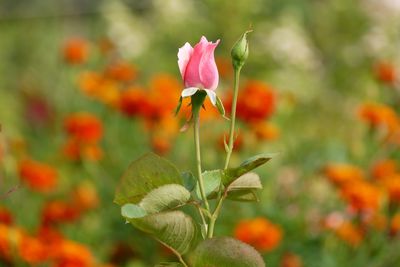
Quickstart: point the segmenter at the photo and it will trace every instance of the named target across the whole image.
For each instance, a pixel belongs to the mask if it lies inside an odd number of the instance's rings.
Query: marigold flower
[[[282,259],[280,267],[302,267],[303,265],[302,259],[298,255],[291,253],[285,253]]]
[[[254,123],[251,123],[251,128],[258,140],[274,140],[278,138],[280,134],[279,129],[273,124],[266,122],[258,122]]]
[[[93,256],[87,247],[72,241],[65,240],[58,245],[56,250],[55,257],[55,263],[54,267],[94,267],[94,261]]]
[[[64,46],[63,50],[64,58],[68,63],[73,64],[79,64],[83,63],[87,60],[88,54],[88,46],[87,42],[83,39],[79,38],[72,38],[68,40],[67,40]]]
[[[151,100],[152,104],[153,113],[152,117],[158,119],[167,116],[171,116],[171,115],[176,107],[176,101],[179,99],[181,86],[178,80],[171,76],[166,74],[159,74],[152,77],[150,84],[150,91],[148,97]]]
[[[350,245],[355,247],[359,245],[362,242],[363,238],[363,234],[362,230],[350,222],[345,221],[336,229],[335,230],[336,235]]]
[[[27,183],[30,188],[37,191],[44,192],[52,191],[55,187],[57,182],[57,173],[55,169],[50,165],[31,160],[24,160],[19,163],[19,173],[21,180]]]
[[[255,247],[257,249],[264,252],[269,251],[273,249],[278,246],[282,238],[282,231],[280,227],[272,223],[268,219],[259,217],[254,219],[248,220],[243,220],[236,226],[234,234],[236,238]]]
[[[269,118],[275,110],[276,98],[275,94],[270,86],[260,81],[248,81],[244,88],[239,91],[239,94],[237,106],[237,117],[242,120],[246,122],[251,122],[255,123]],[[228,112],[231,112],[232,106],[232,96],[229,96],[225,102],[225,106]]]
[[[396,161],[388,159],[384,160],[382,160],[375,163],[372,168],[372,174],[375,179],[380,180],[384,178],[392,175],[396,173],[397,171],[397,165]]]
[[[131,87],[121,93],[120,99],[120,103],[119,105],[122,112],[126,115],[130,117],[138,116],[142,116],[145,118],[151,118],[153,109],[152,104],[149,99],[144,89],[137,87]]]
[[[337,185],[342,185],[349,182],[357,181],[362,180],[364,179],[364,175],[363,171],[359,168],[355,166],[349,164],[337,163],[332,163],[325,166],[323,171],[325,176],[327,176],[330,181]]]
[[[392,217],[390,227],[390,233],[391,235],[395,235],[399,233],[400,231],[400,213],[397,213]]]
[[[119,61],[109,65],[106,71],[106,75],[112,79],[119,81],[125,82],[129,82],[135,79],[137,75],[137,71],[135,67],[127,62]]]
[[[73,199],[72,202],[74,206],[82,210],[88,210],[97,207],[99,203],[99,198],[97,192],[95,188],[92,184],[87,182],[82,182],[84,183],[79,184],[77,188],[75,188],[72,194]]]
[[[79,77],[78,83],[81,90],[84,94],[112,107],[117,107],[119,102],[120,94],[120,90],[117,82],[101,75],[101,74],[94,72],[83,72]]]
[[[360,107],[359,114],[361,118],[369,123],[373,127],[382,127],[386,129],[390,133],[391,133],[397,130],[399,126],[399,120],[397,115],[395,111],[390,107],[382,104],[372,103],[368,103]]]
[[[388,176],[383,179],[382,180],[381,182],[383,186],[387,192],[390,200],[391,201],[395,203],[400,203],[400,174],[393,174],[395,175]]]
[[[44,225],[48,225],[54,223],[67,222],[71,222],[76,220],[80,215],[80,209],[72,204],[62,201],[51,201],[46,203],[42,211],[42,221]]]
[[[214,57],[214,51],[220,41],[219,39],[214,43],[208,41],[206,37],[202,36],[200,42],[195,45],[194,48],[188,43],[179,49],[178,56],[178,63],[184,85],[187,88],[182,91],[182,97],[188,97],[194,95],[199,90],[205,90],[210,99],[215,106],[216,102],[216,95],[214,91],[218,87],[219,77],[217,66]]]
[[[85,143],[93,143],[98,142],[101,138],[103,134],[103,127],[101,121],[97,117],[92,114],[85,112],[75,113],[70,115],[65,119],[64,123],[64,127],[66,131],[69,135],[73,137],[80,142]]]
[[[0,224],[11,225],[13,222],[13,217],[9,210],[5,207],[0,206]]]
[[[393,85],[396,82],[397,78],[397,72],[395,67],[392,63],[388,62],[381,62],[377,64],[376,64],[374,68],[375,75],[377,79],[389,85]]]
[[[5,258],[9,258],[11,253],[9,237],[10,235],[9,226],[8,226],[4,224],[0,223],[0,257]]]
[[[20,256],[24,261],[32,265],[42,263],[48,260],[50,256],[49,253],[48,247],[39,240],[37,238],[31,237],[27,235],[23,235],[18,247]]]
[[[351,208],[358,212],[373,212],[377,210],[380,206],[382,199],[382,194],[381,190],[377,187],[369,183],[362,181],[356,181],[358,182],[353,182],[345,184],[341,189],[341,194],[343,198],[347,201]]]

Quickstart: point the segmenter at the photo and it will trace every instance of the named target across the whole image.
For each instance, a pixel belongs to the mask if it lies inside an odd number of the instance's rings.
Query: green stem
[[[200,147],[199,128],[199,123],[200,125],[199,118],[199,111],[197,111],[193,113],[194,119],[194,137],[195,141],[196,159],[197,170],[199,187],[202,199],[204,203],[205,207],[207,211],[210,211],[209,203],[208,202],[205,194],[203,178],[202,179],[201,159]]]
[[[232,104],[231,119],[228,149],[224,169],[228,168],[231,155],[233,150],[234,142],[235,123],[236,117],[236,110],[237,102],[239,87],[239,79],[241,67],[236,67],[238,68],[234,68],[234,95]],[[226,191],[221,195],[219,196],[217,205],[210,219],[209,227],[207,235],[208,238],[212,238],[216,221],[218,218],[223,202],[226,197]],[[220,190],[222,190],[222,186],[221,188]]]
[[[213,236],[215,224],[220,212],[222,205],[223,202],[226,196],[226,192],[224,192],[224,194],[220,197],[217,205],[210,219],[209,229],[207,235],[208,238],[212,238]]]
[[[230,118],[231,123],[230,127],[229,140],[227,155],[225,163],[224,169],[227,169],[229,165],[231,155],[233,150],[234,142],[235,123],[236,117],[236,110],[237,102],[239,87],[239,79],[241,68],[242,67],[237,67],[239,68],[234,68],[234,95],[232,103],[231,116],[231,120]]]
[[[189,267],[184,260],[181,255],[178,255],[178,258],[181,263],[184,267]]]

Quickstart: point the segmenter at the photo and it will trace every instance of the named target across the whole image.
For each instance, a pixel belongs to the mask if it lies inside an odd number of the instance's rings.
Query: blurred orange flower
[[[26,262],[33,265],[45,262],[45,261],[49,260],[50,255],[49,254],[49,250],[47,246],[39,240],[37,238],[31,237],[27,235],[23,235],[19,244],[19,252],[21,259],[22,259]]]
[[[379,62],[379,63],[375,65],[374,70],[376,78],[381,81],[389,85],[393,85],[396,81],[397,79],[397,75],[395,66],[390,62]]]
[[[265,218],[260,217],[255,219],[245,220],[241,221],[235,228],[234,233],[235,237],[240,240],[253,246],[257,249],[264,252],[269,251],[273,249],[278,246],[281,241],[282,237],[282,231],[280,227],[272,223]]]
[[[57,181],[57,173],[55,169],[50,165],[31,160],[24,160],[19,163],[19,173],[21,180],[25,182],[31,189],[42,192],[47,192],[52,190],[55,188]]]
[[[119,102],[120,90],[117,82],[106,77],[104,77],[98,73],[94,72],[84,72],[79,76],[78,83],[80,88],[82,92],[88,96],[93,98],[103,103],[112,107],[117,107]]]
[[[383,179],[382,180],[381,182],[383,186],[387,192],[390,200],[391,201],[395,203],[399,203],[400,205],[400,174],[393,174],[395,175],[388,176]]]
[[[283,267],[302,267],[303,265],[302,259],[297,255],[292,253],[285,253],[282,258],[280,266]]]
[[[371,125],[371,127],[383,127],[388,133],[392,133],[399,129],[399,120],[395,111],[390,107],[382,104],[372,103],[368,103],[360,106],[359,113],[360,117]]]
[[[216,57],[216,62],[219,74],[221,78],[226,79],[232,76],[233,74],[233,69],[231,61],[229,58],[221,57]]]
[[[62,201],[58,201],[54,200],[46,203],[42,211],[42,221],[43,225],[47,225],[57,223],[68,222],[72,222],[76,220],[80,215],[80,209],[72,204]]]
[[[364,176],[364,175],[363,171],[359,168],[355,166],[349,164],[337,163],[331,163],[325,166],[323,171],[325,176],[327,176],[330,181],[337,185],[342,185],[348,182],[358,181],[359,180],[363,180]]]
[[[137,77],[137,71],[135,67],[127,62],[122,61],[118,61],[109,65],[105,72],[106,76],[117,81],[125,82],[129,82],[133,80]]]
[[[251,124],[251,128],[256,136],[258,140],[274,140],[278,138],[280,134],[279,129],[276,125],[266,122],[257,122]]]
[[[391,235],[395,235],[399,233],[400,233],[400,213],[396,213],[392,218],[390,226],[390,233]]]
[[[342,197],[346,200],[352,209],[357,212],[373,212],[379,209],[382,199],[383,195],[381,190],[376,186],[370,183],[363,181],[356,181],[349,183],[345,184],[341,189],[341,193]]]
[[[242,120],[246,122],[250,122],[259,121],[267,119],[272,115],[275,110],[276,98],[275,94],[272,88],[268,85],[260,81],[248,81],[244,88],[240,89],[239,94],[237,106],[237,117]],[[230,112],[232,108],[232,96],[231,94],[225,102],[225,106],[228,112]]]
[[[88,54],[88,44],[86,40],[79,38],[69,38],[65,43],[63,49],[63,54],[65,61],[71,64],[79,64],[83,63],[87,60]]]
[[[80,142],[87,143],[93,143],[98,142],[101,138],[103,134],[103,127],[101,122],[95,115],[85,112],[75,113],[70,115],[65,119],[64,123],[64,127],[66,131],[69,135],[73,137]]]
[[[55,250],[55,263],[54,267],[91,267],[95,266],[93,256],[87,247],[69,240],[65,240],[60,243]]]
[[[5,207],[0,206],[0,224],[11,225],[13,223],[13,219],[12,215],[9,210]]]
[[[396,173],[397,171],[397,165],[396,161],[388,159],[384,160],[382,160],[375,163],[372,168],[372,174],[375,179],[380,180],[384,178],[392,175]]]
[[[131,87],[121,93],[120,99],[120,103],[119,105],[122,112],[126,115],[130,117],[139,116],[143,116],[144,118],[148,118],[152,116],[152,105],[145,90],[139,87]]]
[[[362,242],[363,238],[363,233],[360,228],[356,226],[350,222],[344,221],[336,230],[335,228],[335,232],[339,238],[340,238],[346,242],[350,245],[355,246],[357,246]]]
[[[81,182],[83,183],[79,184],[77,188],[75,188],[72,194],[72,201],[73,205],[83,211],[91,209],[97,207],[99,203],[99,198],[97,192],[95,188],[91,183],[87,182]]]

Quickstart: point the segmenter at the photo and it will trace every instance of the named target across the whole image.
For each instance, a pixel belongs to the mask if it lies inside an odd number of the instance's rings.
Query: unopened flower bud
[[[232,63],[235,69],[237,68],[241,68],[244,64],[248,56],[248,45],[247,34],[252,31],[251,30],[247,30],[235,44],[232,49],[231,52]]]

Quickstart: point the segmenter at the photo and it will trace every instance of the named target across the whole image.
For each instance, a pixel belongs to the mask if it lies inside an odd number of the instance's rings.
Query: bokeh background
[[[232,165],[238,164],[249,156],[263,152],[280,152],[271,162],[257,170],[263,181],[264,189],[256,203],[227,202],[217,225],[216,234],[234,236],[256,247],[271,267],[332,266],[358,266],[379,267],[400,266],[400,172],[399,168],[400,120],[398,115],[400,99],[400,0],[330,0],[326,1],[272,0],[144,0],[60,1],[42,0],[22,1],[2,0],[0,7],[0,266],[127,266],[131,267],[150,266],[175,257],[167,250],[123,221],[118,206],[113,203],[115,188],[123,172],[132,160],[150,150],[164,156],[179,166],[180,170],[194,170],[194,149],[191,130],[180,132],[188,116],[187,104],[176,118],[172,114],[183,88],[177,63],[177,51],[186,41],[195,45],[203,34],[210,40],[222,40],[215,53],[221,79],[217,91],[229,112],[233,79],[229,51],[237,38],[250,27],[254,30],[250,35],[250,54],[242,73],[238,109],[239,125]],[[202,150],[204,169],[214,169],[225,161],[223,140],[228,131],[228,123],[207,103],[202,115]]]

